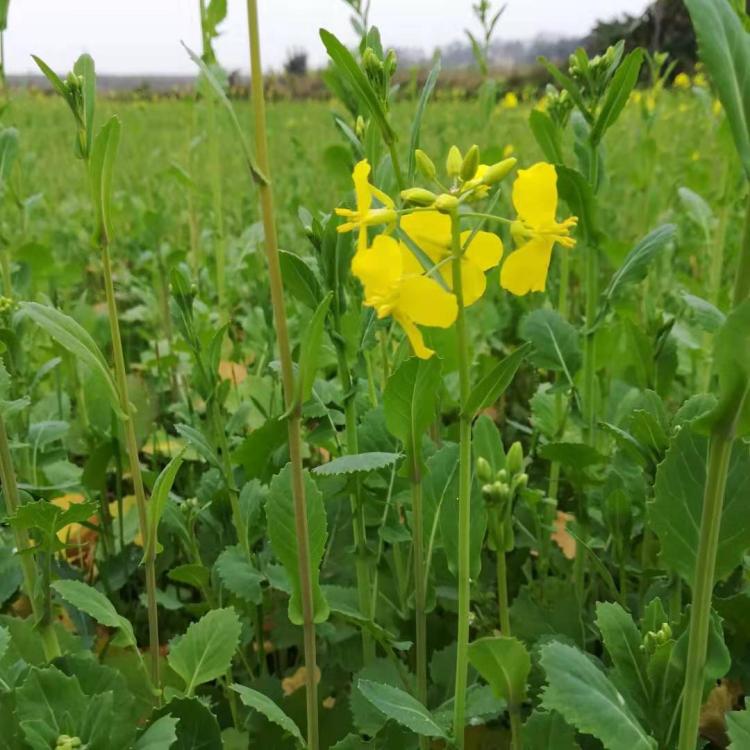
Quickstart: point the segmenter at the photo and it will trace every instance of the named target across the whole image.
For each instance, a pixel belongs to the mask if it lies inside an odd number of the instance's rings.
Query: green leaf
[[[66,511],[49,502],[42,500],[23,503],[9,521],[14,528],[35,529],[41,531],[40,547],[51,552],[58,551],[64,548],[64,544],[56,536],[57,532],[68,524],[85,522],[98,511],[98,504],[91,502],[73,503]]]
[[[592,116],[585,104],[581,91],[576,82],[569,76],[564,73],[556,66],[548,60],[544,58],[539,58],[539,62],[546,68],[560,87],[568,92],[572,100],[578,109],[589,124],[593,122]]]
[[[436,357],[426,360],[413,357],[403,362],[389,378],[383,396],[383,401],[386,424],[389,431],[404,444],[410,454],[415,452],[423,434],[431,423],[436,419],[437,401],[441,383],[440,362]]]
[[[736,148],[748,178],[750,179],[750,77],[746,74],[750,68],[750,35],[743,26],[739,16],[729,3],[724,0],[685,0],[692,20],[698,42],[701,57],[712,79],[725,112],[734,138]]]
[[[120,139],[121,127],[119,118],[115,115],[101,128],[94,141],[90,159],[90,177],[93,203],[95,208],[96,218],[96,237],[108,242],[112,238],[111,223],[111,203],[114,166]]]
[[[175,428],[179,435],[186,439],[192,448],[204,459],[210,464],[219,469],[223,473],[223,468],[220,459],[207,439],[201,431],[189,425],[183,424],[176,424]],[[225,481],[229,481],[227,477],[224,477]]]
[[[680,187],[677,192],[680,201],[690,217],[701,229],[707,241],[710,236],[711,227],[714,221],[713,211],[707,202],[697,193],[686,187]]]
[[[152,722],[149,726],[139,737],[135,745],[135,750],[167,750],[172,747],[177,740],[177,728],[179,720],[170,715],[166,715],[159,718]]]
[[[369,452],[357,454],[341,456],[315,468],[312,473],[317,476],[337,476],[367,473],[385,468],[394,464],[402,455],[398,453],[382,452]]]
[[[551,642],[541,647],[541,664],[547,675],[547,683],[542,696],[542,707],[561,713],[566,721],[583,733],[592,735],[601,741],[608,750],[656,750],[657,744],[641,725],[628,706],[618,690],[591,658],[576,648],[557,642]]]
[[[560,128],[555,124],[547,113],[537,109],[532,109],[529,115],[529,126],[539,146],[547,160],[551,163],[556,164],[562,164],[564,160],[562,150]]]
[[[299,555],[290,465],[288,464],[271,482],[266,505],[268,535],[275,554],[284,567],[293,588],[289,604],[289,618],[293,624],[303,625],[302,598],[299,565]],[[309,562],[313,599],[314,622],[323,622],[328,618],[329,608],[319,584],[319,569],[323,557],[327,536],[327,520],[322,495],[313,479],[305,471],[304,478],[304,489],[307,509]]]
[[[262,714],[270,721],[280,727],[295,740],[299,747],[305,747],[306,743],[296,723],[272,700],[261,692],[239,684],[233,684],[232,689],[238,693],[243,704]]]
[[[12,169],[17,157],[18,151],[18,131],[14,128],[4,128],[0,133],[0,191],[4,190],[8,181]]]
[[[189,563],[173,567],[168,573],[168,577],[173,581],[179,583],[183,583],[194,587],[202,591],[208,589],[210,581],[210,570],[201,564],[193,563]]]
[[[534,346],[530,356],[531,361],[538,367],[563,372],[568,382],[572,385],[574,376],[580,367],[582,358],[578,331],[557,312],[550,309],[538,309],[526,315],[520,323],[519,335]]]
[[[466,414],[472,417],[495,403],[509,386],[522,362],[531,349],[531,344],[524,344],[501,361],[475,385],[470,393],[464,408]]]
[[[588,181],[579,171],[558,163],[555,167],[558,180],[557,184],[560,197],[566,202],[570,210],[579,220],[578,231],[588,245],[595,245],[599,238],[599,233],[596,209],[597,204],[595,200],[592,188]],[[591,251],[588,247],[586,252]]]
[[[357,687],[364,697],[388,718],[401,724],[420,736],[446,738],[446,733],[436,722],[429,711],[415,698],[405,691],[390,685],[360,679],[357,683]]]
[[[687,424],[674,437],[664,460],[657,469],[654,490],[654,500],[648,504],[648,523],[660,538],[662,562],[681,575],[686,582],[693,584],[702,511],[709,439],[698,434]],[[727,577],[742,561],[744,553],[750,546],[750,514],[747,509],[750,496],[750,456],[747,446],[738,441],[735,445],[730,460],[718,541],[718,550],[714,580],[719,581]]]
[[[638,79],[643,60],[643,50],[638,48],[629,53],[618,68],[607,88],[605,99],[599,114],[591,130],[591,139],[594,144],[598,144],[606,131],[612,126],[619,116],[628,100],[631,93]]]
[[[702,298],[683,292],[682,298],[686,305],[692,312],[695,320],[702,329],[710,333],[717,331],[726,322],[726,317],[723,312],[710,302]]]
[[[73,319],[55,308],[49,307],[33,302],[22,302],[21,308],[34,322],[42,328],[56,341],[96,373],[105,385],[112,409],[122,420],[126,417],[121,407],[115,383],[106,360],[96,343],[86,330]]]
[[[167,658],[169,665],[182,679],[185,685],[185,697],[191,697],[196,687],[224,675],[231,664],[232,658],[239,644],[239,639],[242,626],[238,616],[233,608],[212,609],[198,621],[191,624],[183,636],[174,645],[170,644],[169,654]]]
[[[160,473],[156,480],[147,506],[148,516],[148,537],[145,549],[152,548],[153,554],[160,550],[160,545],[158,541],[158,528],[167,503],[168,497],[178,472],[182,464],[184,450],[173,457]]]
[[[175,698],[154,713],[154,719],[165,716],[169,716],[178,720],[176,743],[172,745],[172,750],[214,750],[222,747],[221,731],[216,718],[210,709],[199,698]]]
[[[225,549],[216,560],[215,566],[223,585],[234,595],[251,604],[260,604],[262,600],[261,584],[264,577],[253,565],[247,554],[239,544]]]
[[[731,743],[728,750],[744,750],[750,747],[750,709],[744,709],[746,710],[729,712],[726,715],[726,720],[728,733]]]
[[[435,88],[441,69],[440,59],[437,58],[423,86],[412,123],[411,128],[407,173],[407,183],[411,185],[414,181],[416,164],[415,155],[415,151],[420,147],[420,134],[422,121],[427,104]]]
[[[346,47],[332,34],[324,29],[320,29],[320,37],[330,57],[337,69],[345,78],[361,102],[366,108],[377,124],[384,140],[388,144],[396,143],[397,137],[389,122],[381,101],[355,59]]]
[[[313,314],[307,326],[301,342],[298,371],[297,394],[298,404],[303,404],[311,397],[313,384],[318,368],[318,362],[325,326],[325,321],[333,296],[333,292],[329,292],[322,300]]]
[[[525,698],[526,690],[526,683],[531,667],[530,655],[522,643],[515,638],[498,636],[481,638],[469,644],[468,654],[470,662],[491,687],[495,696],[503,699],[512,707],[519,707]]]
[[[120,630],[131,646],[137,647],[135,636],[131,623],[117,612],[114,606],[105,595],[96,589],[80,581],[70,580],[57,580],[50,585],[64,600],[102,625]]]
[[[87,157],[92,154],[92,142],[94,130],[94,119],[96,95],[96,76],[94,60],[89,54],[83,53],[76,61],[73,67],[73,73],[81,78],[82,101],[81,106],[86,139],[82,156]]]
[[[556,712],[551,712],[535,710],[524,725],[523,730],[524,747],[528,750],[579,750],[579,746],[575,741],[575,730],[567,724],[563,718]]]
[[[322,301],[323,295],[320,283],[313,270],[305,260],[296,254],[279,249],[279,257],[284,286],[297,300],[314,311]]]
[[[37,56],[32,54],[32,57],[43,74],[47,79],[58,94],[62,96],[74,112],[72,102],[64,82],[60,78],[42,59]]]
[[[268,179],[259,168],[245,138],[245,134],[234,109],[221,84],[205,62],[183,43],[184,47],[191,59],[199,68],[217,98],[229,115],[231,123],[240,142],[248,169],[255,183],[266,185],[269,183]]]
[[[610,305],[629,285],[641,281],[646,277],[649,268],[657,254],[667,247],[674,237],[676,230],[676,226],[672,224],[665,224],[654,230],[636,244],[627,255],[619,269],[615,272],[603,294],[603,303],[598,317],[603,317]]]
[[[492,474],[496,475],[499,470],[505,468],[506,457],[500,432],[496,424],[489,415],[481,415],[475,422],[473,428],[473,439],[472,444],[475,458],[483,457],[489,464]]]

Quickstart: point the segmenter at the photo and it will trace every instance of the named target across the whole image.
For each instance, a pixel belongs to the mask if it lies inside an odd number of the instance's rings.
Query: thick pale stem
[[[453,728],[458,749],[463,750],[465,743],[464,733],[465,723],[465,702],[468,673],[468,656],[470,601],[470,499],[472,468],[471,416],[464,411],[470,392],[468,343],[462,285],[460,229],[458,217],[454,213],[451,217],[452,223],[452,253],[453,289],[457,300],[458,310],[456,325],[461,416],[460,421],[459,454],[458,587],[458,626]]]
[[[288,421],[288,435],[299,564],[302,600],[306,686],[307,722],[307,743],[310,750],[318,750],[319,745],[316,667],[316,647],[309,545],[308,525],[302,461],[300,411],[298,407],[292,409]],[[287,409],[294,404],[294,377],[284,301],[284,294],[280,266],[271,186],[267,183],[259,186],[271,296],[278,346],[284,395]],[[247,7],[251,65],[251,99],[254,116],[257,162],[261,171],[270,178],[266,128],[264,92],[260,52],[257,0],[248,0]]]

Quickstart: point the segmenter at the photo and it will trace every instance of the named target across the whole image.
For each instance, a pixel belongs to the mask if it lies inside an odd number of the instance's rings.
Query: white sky
[[[198,0],[11,0],[9,22],[5,43],[7,71],[22,74],[36,69],[29,55],[38,54],[55,69],[67,71],[75,58],[84,51],[93,55],[100,73],[192,73],[194,67],[179,44],[181,39],[196,50],[200,45]],[[349,23],[349,9],[342,0],[259,0],[264,63],[268,67],[280,68],[291,48],[307,49],[311,65],[320,65],[326,59],[317,32],[322,25],[350,44],[356,39]],[[429,53],[436,47],[461,38],[467,25],[474,29],[471,7],[473,0],[371,0],[371,23],[378,25],[388,46],[420,48]],[[512,0],[499,24],[498,37],[506,39],[529,39],[540,33],[575,35],[585,33],[597,18],[609,18],[622,12],[641,13],[649,0]],[[229,12],[216,47],[220,61],[228,69],[248,69],[246,3],[242,0],[228,0]]]

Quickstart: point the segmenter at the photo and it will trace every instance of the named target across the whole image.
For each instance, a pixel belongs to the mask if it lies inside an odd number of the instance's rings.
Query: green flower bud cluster
[[[643,639],[641,649],[651,656],[657,649],[672,640],[673,635],[671,627],[668,623],[663,623],[661,627],[658,631],[651,631],[647,632]]]
[[[515,441],[507,454],[505,467],[494,473],[488,461],[482,457],[478,458],[476,464],[477,475],[482,483],[482,493],[488,505],[497,509],[506,507],[507,503],[511,502],[517,492],[525,488],[528,483],[528,475],[523,471],[524,467],[523,449],[520,442]]]
[[[12,298],[0,295],[0,314],[5,313],[13,309],[16,304]]]
[[[388,50],[382,60],[376,50],[368,46],[362,54],[361,60],[363,69],[368,79],[377,93],[383,105],[387,107],[389,91],[391,80],[397,69],[397,56],[394,50]]]
[[[56,750],[73,750],[77,748],[83,749],[84,747],[80,738],[78,737],[71,737],[68,735],[64,734],[59,736],[56,741]]]

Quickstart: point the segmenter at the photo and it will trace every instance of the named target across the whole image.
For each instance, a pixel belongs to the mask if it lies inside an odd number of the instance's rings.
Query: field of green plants
[[[702,57],[695,71],[676,71],[668,56],[618,44],[597,57],[579,50],[562,66],[545,61],[551,84],[538,93],[502,91],[487,65],[486,52],[498,17],[484,1],[474,8],[485,34],[471,38],[484,81],[478,97],[436,96],[439,61],[414,96],[391,85],[398,60],[366,16],[369,4],[348,0],[362,44],[353,50],[322,29],[331,100],[265,103],[256,0],[247,1],[251,100],[230,98],[212,47],[227,3],[201,3],[203,39],[193,96],[120,101],[97,91],[94,59],[84,55],[60,72],[35,58],[52,91],[3,90],[0,148],[0,750],[334,749],[339,750],[750,750],[750,480],[750,17],[731,0],[687,0]]]

